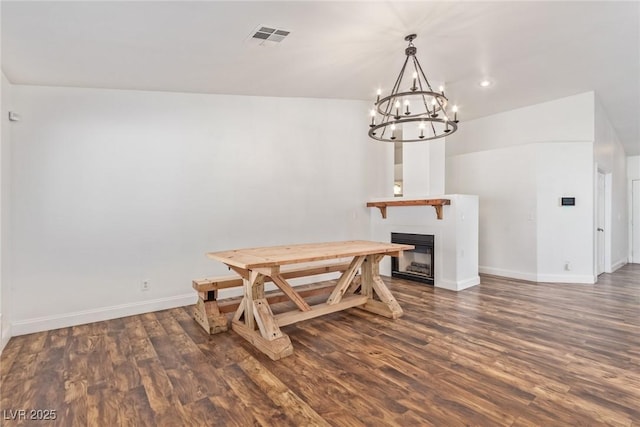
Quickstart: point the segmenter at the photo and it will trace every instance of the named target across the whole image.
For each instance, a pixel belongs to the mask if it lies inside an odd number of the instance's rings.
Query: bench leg
[[[202,326],[207,333],[212,334],[223,332],[228,330],[228,321],[226,315],[220,312],[216,299],[217,295],[217,291],[209,291],[207,292],[199,293],[199,297],[194,309],[194,318],[198,324]]]
[[[367,311],[384,316],[389,318],[396,319],[403,315],[403,311],[401,307],[380,277],[379,274],[379,263],[383,256],[379,255],[368,255],[362,266],[361,287],[361,294],[369,297],[366,303],[358,308]]]
[[[245,284],[245,295],[233,318],[232,325],[233,330],[273,360],[278,360],[293,353],[293,348],[289,337],[281,332],[274,318],[268,302],[264,294],[264,275],[251,270],[248,280],[244,278]]]
[[[273,360],[277,360],[293,354],[293,347],[288,335],[284,334],[278,338],[272,339],[270,340],[263,337],[258,331],[249,329],[246,325],[239,321],[233,321],[231,329]]]

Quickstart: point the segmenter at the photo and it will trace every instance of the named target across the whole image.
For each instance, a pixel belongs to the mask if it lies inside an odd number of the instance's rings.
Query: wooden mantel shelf
[[[443,214],[442,207],[445,205],[450,205],[451,201],[448,199],[421,199],[417,200],[396,200],[388,201],[368,202],[366,207],[378,207],[383,218],[386,219],[386,208],[389,206],[433,206],[436,211],[437,219],[440,220],[443,218]]]

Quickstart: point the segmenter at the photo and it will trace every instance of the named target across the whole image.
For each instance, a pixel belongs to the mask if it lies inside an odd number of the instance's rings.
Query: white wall
[[[536,157],[533,145],[517,147],[511,147],[454,156],[447,160],[447,192],[454,192],[479,195],[479,261],[480,271],[486,273],[532,280],[536,270],[536,256],[537,250],[535,217],[536,213],[536,185],[535,162],[530,161]]]
[[[426,196],[441,195],[445,193],[445,148],[446,140],[444,138],[424,143],[407,143],[403,145],[403,170],[404,174],[403,189],[404,189],[403,196],[406,198],[418,198]]]
[[[372,162],[366,165],[368,185],[370,193],[367,198],[367,202],[372,198],[380,197],[385,198],[394,198],[394,185],[396,172],[396,168],[394,164],[394,144],[377,141],[370,139],[368,149]],[[403,171],[405,177],[407,173]]]
[[[595,99],[595,142],[594,149],[595,169],[607,175],[609,194],[604,195],[607,199],[605,214],[605,272],[612,272],[627,263],[629,245],[628,238],[629,222],[627,197],[628,199],[627,178],[627,161],[624,149],[617,136],[608,118],[597,97]]]
[[[594,142],[594,96],[593,91],[581,94],[504,112],[476,120],[461,123],[458,131],[447,138],[446,157],[467,153],[538,142],[564,142],[589,141]]]
[[[12,175],[13,254],[13,334],[17,334],[191,303],[196,299],[190,284],[195,277],[228,273],[223,266],[205,258],[205,252],[250,246],[367,238],[369,233],[369,212],[364,202],[383,185],[376,166],[392,144],[372,145],[361,128],[367,105],[358,101],[274,98],[84,89],[14,86],[15,107],[23,119],[13,130]],[[150,279],[151,291],[140,291],[140,281]],[[389,186],[393,183],[390,163]]]
[[[447,138],[446,193],[478,194],[480,202],[480,241],[479,260],[481,272],[529,280],[564,282],[593,282],[593,151],[594,129],[594,96],[591,92],[502,113],[464,123],[458,132]],[[559,198],[563,196],[576,196],[577,204],[574,208],[561,208]],[[570,262],[570,270],[564,270],[566,260]]]
[[[640,156],[628,156],[627,159],[627,175],[629,180],[633,180],[640,179]]]
[[[537,221],[537,281],[546,282],[568,282],[591,283],[595,281],[593,269],[594,239],[594,216],[595,202],[592,184],[593,180],[593,144],[589,142],[575,143],[562,143],[555,142],[534,144],[536,152]],[[561,197],[576,197],[576,206],[561,206]]]
[[[632,258],[632,236],[633,228],[631,223],[632,219],[632,182],[635,180],[640,180],[640,156],[631,156],[627,158],[627,182],[628,187],[627,191],[628,197],[628,216],[629,220],[628,227],[628,258],[630,262],[632,261],[636,263],[640,262],[640,257],[638,256]],[[637,228],[640,224],[636,224]]]
[[[12,106],[12,87],[4,73],[0,73],[1,82],[0,97],[1,111],[0,128],[1,132],[0,139],[0,352],[11,337],[11,325],[10,321],[12,312],[10,278],[9,280],[10,238],[10,214],[9,210],[10,204],[10,147],[11,123],[8,119],[8,113]]]
[[[403,197],[408,199],[439,195],[443,195],[445,191],[445,138],[439,140],[420,143],[405,143],[402,148],[403,152],[402,174],[403,180]],[[370,140],[371,150],[376,157],[376,163],[371,165],[373,176],[369,176],[371,192],[370,198],[382,199],[386,200],[394,197],[393,184],[399,168],[394,165],[394,144]]]

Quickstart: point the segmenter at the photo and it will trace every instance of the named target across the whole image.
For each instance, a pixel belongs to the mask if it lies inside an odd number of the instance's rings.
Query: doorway
[[[631,262],[636,263],[640,263],[640,180],[632,180],[632,217],[631,221],[632,229],[632,236],[631,240],[632,246],[632,257]]]
[[[606,185],[605,174],[598,171],[597,175],[596,220],[596,275],[598,276],[605,271],[605,199],[606,201],[605,194]]]

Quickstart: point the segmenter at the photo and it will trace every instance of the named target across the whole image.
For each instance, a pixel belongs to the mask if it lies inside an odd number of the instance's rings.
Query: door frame
[[[606,174],[599,170],[598,169],[596,176],[595,218],[595,273],[596,277],[605,272],[606,268],[605,256],[606,252],[606,247],[605,230],[607,230],[606,223]]]
[[[629,245],[631,250],[630,257],[629,261],[633,263],[640,263],[640,242],[638,242],[638,247],[634,247],[634,236],[637,229],[640,233],[640,200],[638,206],[638,212],[634,212],[634,187],[638,187],[638,195],[635,197],[640,197],[640,179],[631,179],[630,210],[630,215],[629,226],[630,234]],[[637,218],[638,219],[634,218],[634,213]]]
[[[593,259],[594,263],[593,267],[595,282],[600,274],[612,272],[611,250],[612,244],[611,230],[612,204],[612,173],[604,171],[596,166],[596,172],[594,178],[594,217],[593,240],[594,244],[593,249]],[[603,189],[601,190],[600,180],[602,179]],[[598,232],[601,227],[604,231]],[[597,235],[602,233],[602,237]],[[602,192],[602,198],[599,197]]]

